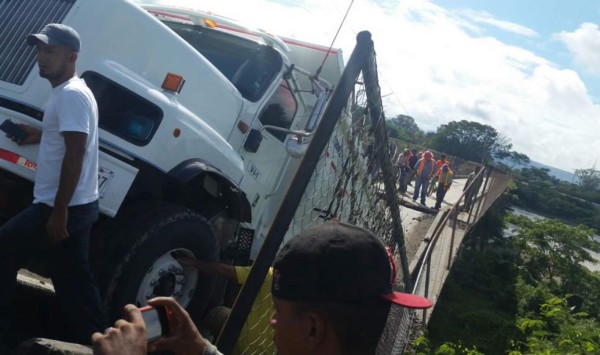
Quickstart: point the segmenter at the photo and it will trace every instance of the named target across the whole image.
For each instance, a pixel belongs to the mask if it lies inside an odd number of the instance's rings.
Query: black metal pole
[[[393,238],[398,247],[403,275],[404,285],[404,290],[411,290],[411,282],[408,263],[406,256],[406,251],[403,231],[400,216],[399,203],[396,190],[394,175],[391,170],[387,134],[385,127],[385,118],[382,109],[382,105],[380,89],[378,82],[375,57],[374,51],[369,53],[364,64],[363,71],[363,76],[367,98],[367,103],[376,140],[377,149],[375,151],[378,157],[384,180],[384,185],[388,206],[392,215],[392,232]]]
[[[480,189],[481,195],[481,197],[477,206],[474,218],[478,218],[481,207],[484,202],[484,194],[488,185],[488,182],[490,178],[492,172],[494,168],[490,166],[486,169],[488,169],[486,178],[482,189]],[[475,198],[477,197],[476,195]]]
[[[367,56],[375,50],[369,33],[365,31],[357,34],[357,44],[352,53],[338,83],[326,108],[321,121],[290,185],[251,269],[247,279],[239,293],[231,313],[216,343],[217,347],[225,354],[231,353],[255,299],[293,218],[297,208],[322,153],[335,127],[339,116],[347,103],[347,99],[353,89]]]

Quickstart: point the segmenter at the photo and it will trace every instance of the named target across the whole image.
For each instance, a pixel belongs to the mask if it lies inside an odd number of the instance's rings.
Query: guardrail
[[[511,176],[502,170],[492,167],[487,167],[480,171],[467,187],[453,207],[445,212],[430,229],[432,233],[428,237],[429,242],[427,246],[417,259],[416,265],[411,273],[415,278],[413,292],[423,295],[435,303],[441,291],[446,278],[449,273],[454,260],[457,254],[463,238],[502,194],[511,180]],[[426,324],[429,318],[428,310],[424,310],[420,318]]]

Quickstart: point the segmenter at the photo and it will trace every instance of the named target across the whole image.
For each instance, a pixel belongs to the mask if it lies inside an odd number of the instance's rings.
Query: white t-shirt
[[[54,88],[46,107],[43,118],[43,129],[38,158],[34,189],[34,203],[42,203],[53,206],[58,189],[65,148],[62,132],[68,131],[83,132],[87,134],[86,150],[79,180],[71,200],[69,206],[79,205],[89,203],[98,199],[98,108],[92,92],[81,78],[75,77]]]

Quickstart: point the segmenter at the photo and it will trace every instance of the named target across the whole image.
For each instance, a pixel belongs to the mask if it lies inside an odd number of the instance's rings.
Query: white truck
[[[0,119],[40,126],[45,103],[52,89],[46,80],[38,76],[34,48],[26,46],[25,35],[37,32],[47,23],[60,22],[75,28],[82,38],[82,49],[78,62],[78,72],[92,90],[98,102],[100,134],[100,168],[99,175],[101,219],[94,225],[90,257],[110,318],[118,317],[124,304],[133,302],[142,305],[153,296],[172,295],[194,315],[201,315],[209,303],[217,298],[214,278],[181,266],[174,257],[179,253],[206,260],[217,260],[221,254],[251,260],[256,254],[323,111],[333,85],[340,77],[343,65],[341,51],[290,39],[281,39],[263,31],[244,27],[231,20],[201,11],[169,6],[141,6],[127,0],[18,0],[0,2]],[[37,146],[18,146],[0,133],[0,224],[27,206],[32,201],[32,183],[36,170]],[[313,75],[327,53],[328,57],[319,76]]]

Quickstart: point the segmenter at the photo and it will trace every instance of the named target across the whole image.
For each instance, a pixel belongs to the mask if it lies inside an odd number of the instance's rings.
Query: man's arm
[[[64,131],[63,134],[65,145],[65,152],[62,163],[58,190],[54,202],[54,207],[47,223],[47,231],[50,238],[55,241],[58,241],[68,237],[67,227],[68,215],[68,205],[74,193],[80,177],[84,158],[86,150],[87,134],[82,132]]]
[[[191,258],[182,256],[177,258],[180,263],[187,266],[191,266],[196,268],[200,271],[208,274],[215,275],[227,278],[238,283],[237,275],[235,271],[235,267],[227,264],[215,262],[211,262],[198,260]]]

